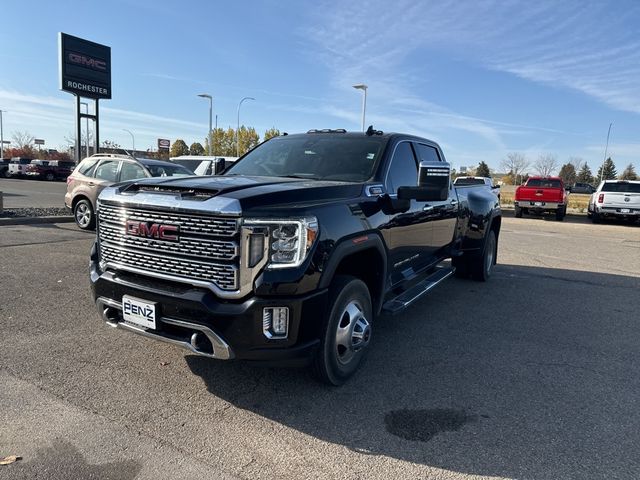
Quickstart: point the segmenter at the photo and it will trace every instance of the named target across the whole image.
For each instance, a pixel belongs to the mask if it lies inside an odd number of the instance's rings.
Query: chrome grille
[[[224,290],[232,290],[236,289],[237,280],[236,275],[237,270],[235,266],[198,262],[147,254],[140,252],[116,248],[108,244],[101,244],[101,259],[107,262],[143,270],[158,272],[171,276],[193,279],[208,282],[212,281],[220,288]]]
[[[101,260],[116,267],[121,267],[155,276],[168,277],[197,284],[206,283],[228,292],[235,291],[239,288],[238,268],[239,264],[239,219],[161,211],[101,203],[98,206],[98,230]],[[169,241],[126,234],[126,226],[128,221],[179,226],[178,241]]]
[[[135,247],[147,250],[168,252],[204,258],[227,260],[233,260],[237,255],[237,244],[229,241],[220,241],[181,237],[179,242],[169,242],[139,237],[129,236],[125,234],[125,229],[123,225],[115,225],[102,221],[99,231],[101,242],[108,242],[124,246]]]
[[[239,223],[238,219],[203,216],[191,214],[183,214],[140,209],[134,208],[128,208],[100,203],[99,206],[99,216],[101,220],[123,225],[128,220],[169,223],[180,226],[181,234],[188,233],[229,237],[234,236],[238,231]]]

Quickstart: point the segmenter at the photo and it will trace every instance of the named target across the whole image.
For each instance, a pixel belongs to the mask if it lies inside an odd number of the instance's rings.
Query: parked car
[[[520,219],[524,213],[532,213],[541,214],[547,212],[555,214],[557,220],[562,221],[566,215],[568,194],[565,189],[564,183],[560,177],[552,177],[530,176],[524,185],[518,187],[515,192],[514,204],[515,208],[515,216]]]
[[[42,179],[49,181],[52,181],[58,179],[66,179],[75,167],[75,162],[67,161],[60,161],[54,160],[50,161],[42,160],[32,160],[31,162],[26,168],[25,176],[29,178]]]
[[[117,154],[95,154],[84,159],[67,178],[67,191],[65,195],[65,204],[73,213],[77,225],[82,229],[95,229],[95,222],[96,200],[102,189],[115,183],[148,177],[159,177],[190,176],[194,174],[182,166],[169,162],[143,158],[135,158],[130,156]]]
[[[578,182],[571,186],[570,191],[571,193],[584,194],[592,194],[596,189],[595,187],[588,183],[582,183]]]
[[[495,266],[502,214],[496,196],[483,187],[455,188],[450,180],[450,168],[438,144],[423,138],[402,134],[385,134],[370,127],[367,133],[321,130],[269,139],[242,157],[224,175],[161,180],[145,179],[104,189],[98,200],[98,239],[91,252],[90,281],[98,312],[107,324],[184,348],[196,355],[223,360],[238,359],[274,364],[310,365],[318,379],[339,386],[355,373],[369,348],[378,313],[398,314],[452,275],[487,281]]]
[[[5,173],[6,178],[13,177],[19,177],[23,176],[26,172],[26,167],[31,163],[32,159],[23,157],[13,157],[10,161],[8,169]]]
[[[461,176],[454,179],[454,186],[458,187],[483,185],[487,187],[493,191],[497,196],[500,200],[500,185],[494,185],[492,178],[488,177],[470,176]]]
[[[590,198],[588,206],[588,217],[591,218],[593,223],[597,223],[606,218],[624,218],[631,222],[634,222],[640,219],[640,181],[612,180],[606,180],[601,182],[596,190]]]
[[[238,157],[203,156],[185,155],[186,156],[172,157],[171,156],[170,161],[181,165],[189,169],[196,175],[215,175],[221,173],[238,159]]]

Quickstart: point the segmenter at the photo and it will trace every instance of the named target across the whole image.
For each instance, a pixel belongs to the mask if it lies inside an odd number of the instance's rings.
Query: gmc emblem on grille
[[[141,222],[128,220],[126,223],[126,233],[127,235],[167,241],[179,241],[179,226],[175,225],[167,225],[156,223]]]

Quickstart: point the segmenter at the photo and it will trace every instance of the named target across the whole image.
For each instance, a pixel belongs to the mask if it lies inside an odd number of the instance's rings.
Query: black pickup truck
[[[370,127],[366,133],[353,133],[342,130],[312,130],[305,134],[284,135],[268,140],[245,155],[220,177],[150,178],[110,187],[101,192],[98,203],[96,241],[91,256],[91,284],[97,308],[107,324],[184,347],[193,353],[217,359],[238,359],[280,365],[308,364],[321,381],[339,386],[356,371],[368,349],[376,318],[382,312],[396,315],[452,274],[486,282],[495,264],[502,216],[496,195],[484,188],[453,189],[449,167],[439,146],[430,140],[403,134],[385,134]]]

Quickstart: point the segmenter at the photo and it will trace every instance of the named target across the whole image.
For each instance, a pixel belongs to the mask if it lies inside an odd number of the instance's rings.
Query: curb
[[[43,216],[41,217],[16,217],[0,218],[0,226],[21,225],[45,224],[62,223],[69,223],[74,222],[74,216]]]
[[[587,218],[587,214],[586,212],[582,213],[571,211],[567,211],[565,216],[570,216],[583,218]],[[510,212],[508,213],[514,214],[515,210],[513,207],[506,206],[501,206],[501,210],[504,212]]]

